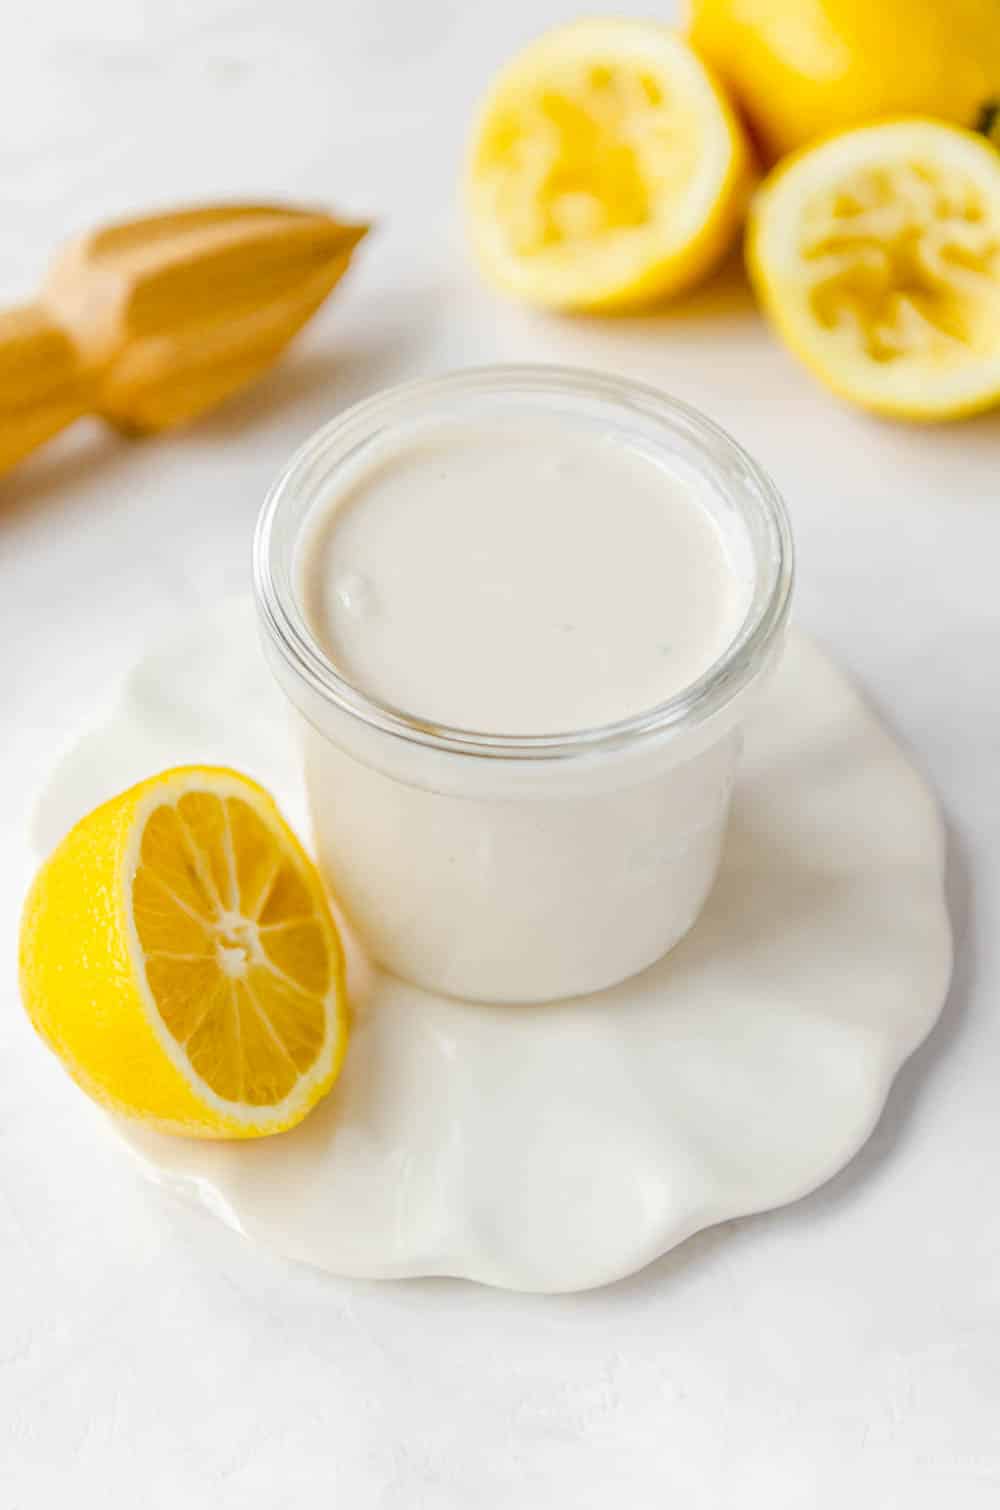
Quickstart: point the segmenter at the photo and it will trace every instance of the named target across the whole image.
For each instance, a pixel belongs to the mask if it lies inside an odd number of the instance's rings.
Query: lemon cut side
[[[469,153],[466,195],[472,242],[484,274],[494,285],[527,301],[558,309],[602,310],[641,305],[674,293],[701,278],[729,246],[746,206],[751,158],[744,132],[720,88],[688,45],[664,25],[618,20],[585,20],[544,35],[509,63],[496,78],[483,103]]]
[[[981,411],[1000,401],[1000,153],[981,136],[938,122],[914,119],[884,123],[844,133],[788,159],[763,186],[751,211],[747,251],[750,274],[761,301],[788,347],[834,391],[876,412],[919,420],[936,420]]]
[[[265,791],[235,771],[193,766],[174,770],[136,786],[93,812],[73,829],[42,868],[29,894],[22,927],[21,990],[31,1021],[84,1089],[102,1104],[168,1131],[208,1137],[253,1137],[291,1127],[326,1093],[340,1068],[348,1036],[342,948],[318,874]]]

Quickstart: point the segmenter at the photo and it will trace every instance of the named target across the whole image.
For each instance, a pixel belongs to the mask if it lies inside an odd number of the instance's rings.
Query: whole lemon
[[[690,37],[695,46],[723,78],[742,105],[764,151],[775,158],[833,131],[898,114],[928,115],[968,127],[988,130],[1000,109],[1000,0],[690,0]]]

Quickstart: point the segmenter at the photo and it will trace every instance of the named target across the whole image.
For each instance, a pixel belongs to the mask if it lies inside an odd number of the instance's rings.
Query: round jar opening
[[[724,431],[693,409],[652,389],[610,376],[555,367],[527,366],[476,369],[393,388],[348,410],[324,428],[296,454],[271,491],[260,516],[254,547],[254,580],[260,618],[271,651],[314,706],[316,699],[381,734],[452,754],[514,760],[553,760],[641,742],[701,723],[717,714],[767,665],[787,616],[793,570],[791,537],[783,504],[771,481]],[[422,706],[402,706],[330,652],[306,601],[302,564],[304,542],[373,467],[428,438],[484,431],[502,437],[509,428],[514,448],[526,425],[539,425],[592,446],[593,459],[628,454],[691,487],[699,506],[738,561],[743,587],[738,611],[704,665],[664,697],[571,727],[535,722],[528,732],[505,732],[435,717],[431,698]],[[650,587],[652,566],[636,541],[635,568]],[[406,508],[419,518],[420,498]]]

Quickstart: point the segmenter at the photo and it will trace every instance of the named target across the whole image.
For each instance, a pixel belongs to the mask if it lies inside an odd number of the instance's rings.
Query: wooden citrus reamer
[[[84,414],[98,414],[122,431],[135,434],[161,430],[196,417],[262,374],[337,284],[367,226],[342,223],[323,213],[281,206],[242,204],[183,209],[111,225],[74,241],[58,256],[36,301],[0,312],[0,472]]]

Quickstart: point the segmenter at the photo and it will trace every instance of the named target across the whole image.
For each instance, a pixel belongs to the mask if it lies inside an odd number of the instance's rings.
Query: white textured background
[[[0,854],[0,1507],[17,1510],[60,1505],[241,1510],[320,1503],[362,1510],[658,1510],[666,1504],[746,1510],[993,1510],[1000,1501],[1000,684],[1000,416],[941,431],[887,427],[844,410],[818,392],[769,339],[736,275],[657,318],[563,323],[505,306],[481,290],[464,254],[452,202],[462,138],[475,96],[500,59],[544,25],[579,13],[574,0],[87,0],[31,0],[5,10],[0,48],[0,299],[26,297],[58,240],[109,215],[196,197],[289,196],[379,218],[353,274],[272,379],[183,437],[133,447],[84,425],[0,484],[0,716],[3,733]],[[21,819],[40,774],[145,643],[203,600],[247,583],[250,528],[265,487],[293,446],[346,401],[400,377],[496,358],[554,360],[608,367],[658,383],[710,410],[762,459],[787,493],[801,549],[800,620],[842,656],[937,785],[949,816],[959,969],[943,1023],[901,1077],[876,1136],[847,1172],[798,1207],[705,1234],[633,1280],[587,1297],[521,1298],[448,1282],[351,1285],[288,1267],[141,1185],[90,1107],[33,1039],[18,1009],[13,967],[17,913],[28,870]]]

